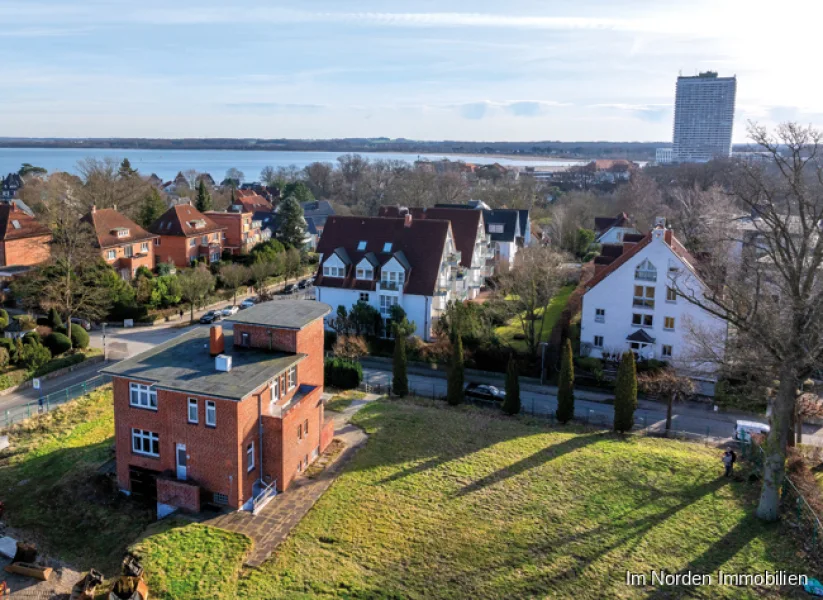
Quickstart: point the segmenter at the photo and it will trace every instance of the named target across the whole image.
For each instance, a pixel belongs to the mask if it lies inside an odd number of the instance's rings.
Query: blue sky
[[[0,1],[0,136],[123,137],[286,137],[314,138],[390,136],[423,139],[505,140],[671,140],[675,76],[710,69],[739,77],[735,141],[745,141],[748,119],[769,125],[788,119],[817,123],[823,120],[823,85],[809,69],[815,61],[819,7],[810,0],[792,1],[790,13],[772,2],[734,0],[574,0],[511,0],[507,2],[434,0],[305,0],[301,2],[181,0]]]

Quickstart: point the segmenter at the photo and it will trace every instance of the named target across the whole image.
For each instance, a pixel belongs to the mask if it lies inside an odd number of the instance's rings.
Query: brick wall
[[[305,383],[321,387],[321,394],[324,383],[324,371],[323,367],[324,359],[324,328],[323,319],[319,319],[300,330],[297,336],[295,352],[304,353],[309,356],[300,364],[300,371],[298,379],[299,383]]]
[[[200,489],[197,485],[187,482],[164,478],[157,478],[157,502],[177,507],[186,511],[196,513],[200,512]]]
[[[172,261],[178,268],[185,268],[189,266],[191,262],[191,257],[196,257],[199,250],[197,246],[190,248],[188,238],[180,236],[160,236],[160,244],[154,247],[156,264],[165,263]]]
[[[50,255],[50,247],[51,235],[37,236],[7,241],[0,243],[0,266],[23,265],[23,266],[36,265],[48,260]]]
[[[281,457],[282,467],[281,474],[278,478],[278,490],[286,490],[298,473],[298,465],[302,462],[305,469],[307,458],[310,463],[315,459],[313,455],[315,451],[319,452],[320,442],[320,436],[324,421],[321,395],[319,387],[306,396],[294,407],[288,413],[282,420],[281,445]],[[298,426],[301,426],[302,440],[298,435]],[[308,422],[308,434],[305,433],[305,426]]]
[[[297,352],[297,331],[288,329],[279,329],[272,327],[236,323],[234,326],[234,340],[236,344],[240,344],[242,339],[242,333],[248,333],[250,347],[266,350],[277,350],[290,353]]]
[[[320,453],[324,452],[329,445],[333,439],[334,435],[334,420],[331,418],[327,418],[324,424],[321,432],[320,447]]]

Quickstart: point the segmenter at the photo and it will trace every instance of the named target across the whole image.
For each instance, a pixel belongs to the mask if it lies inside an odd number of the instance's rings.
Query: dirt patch
[[[329,464],[333,463],[342,451],[346,448],[346,444],[338,438],[334,438],[322,455],[306,470],[304,476],[309,479],[313,479],[323,472]]]

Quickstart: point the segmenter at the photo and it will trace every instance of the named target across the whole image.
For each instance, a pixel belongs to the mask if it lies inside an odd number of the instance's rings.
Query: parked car
[[[71,317],[71,323],[80,325],[84,330],[89,331],[92,329],[91,322],[86,319],[81,318],[77,317]]]
[[[501,401],[505,398],[505,392],[494,386],[485,384],[471,383],[467,383],[465,390],[465,395],[479,399]]]
[[[744,420],[736,420],[735,429],[733,439],[736,440],[750,440],[753,434],[760,434],[767,435],[770,431],[770,427],[769,425],[757,422]]]
[[[310,280],[306,279],[300,281],[297,285],[298,289],[305,289],[311,285],[311,284]]]
[[[295,289],[295,285],[293,284],[288,284],[284,288],[283,287],[282,294],[287,295],[293,293]]]
[[[241,302],[239,306],[239,310],[245,310],[245,309],[253,307],[257,302],[257,300],[252,298],[247,298]]]
[[[216,311],[212,310],[204,314],[198,321],[202,324],[208,324],[216,322],[222,320],[222,315],[220,311]]]
[[[235,314],[240,310],[238,306],[234,305],[230,305],[222,309],[222,316],[227,317],[225,316],[230,316]]]

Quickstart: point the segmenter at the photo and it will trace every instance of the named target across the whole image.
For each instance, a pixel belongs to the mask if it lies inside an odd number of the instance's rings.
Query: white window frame
[[[606,312],[604,308],[596,308],[595,311],[595,322],[605,323],[605,313]]]
[[[593,339],[593,347],[598,348],[603,348],[604,343],[604,339],[603,336],[595,335]],[[598,345],[598,339],[600,343]]]
[[[160,246],[161,244],[161,239],[162,238],[158,237],[154,239],[154,245],[156,246]]]
[[[505,229],[503,224],[497,223],[490,223],[489,226],[489,233],[504,233]]]
[[[129,403],[131,407],[157,411],[157,393],[156,389],[149,385],[132,382],[130,382],[129,391]]]
[[[650,329],[653,328],[654,319],[654,315],[647,314],[641,313],[632,313],[632,326]],[[635,323],[635,317],[639,317],[639,323]],[[646,324],[647,319],[651,323]]]
[[[280,398],[279,389],[279,375],[271,382],[270,387],[271,400],[274,401]]]
[[[149,250],[149,244],[148,242],[144,242],[142,243],[141,244],[141,252],[148,252]]]
[[[132,453],[153,457],[159,457],[159,434],[141,429],[131,428]],[[156,442],[157,451],[153,453],[152,447]]]
[[[196,247],[197,243],[197,242],[196,238],[190,238],[189,245],[190,248]]]
[[[673,354],[673,347],[670,345],[663,345],[661,349],[661,357],[666,358],[671,358]]]
[[[255,468],[255,459],[254,442],[252,441],[247,447],[246,453],[247,457],[247,472],[252,472]]]
[[[188,398],[187,409],[187,422],[191,424],[197,424],[199,421],[199,417],[198,410],[199,412],[198,401],[196,398]],[[192,414],[192,409],[195,411]]]
[[[666,302],[670,303],[675,304],[677,300],[676,290],[673,288],[669,286],[667,286],[666,298]]]
[[[106,255],[107,259],[108,260],[112,260],[116,258],[116,250],[111,249],[113,250],[108,250]]]
[[[289,391],[293,390],[296,386],[296,379],[297,381],[296,373],[297,369],[296,365],[289,368],[287,373],[288,389]]]
[[[664,317],[663,325],[663,329],[666,331],[674,331],[675,329],[675,317],[670,317],[666,316],[668,317]],[[671,319],[671,327],[667,326],[667,322]]]
[[[216,427],[216,403],[213,401],[209,401],[207,400],[205,404],[205,422],[206,426],[211,427]],[[209,418],[211,413],[211,419]]]

